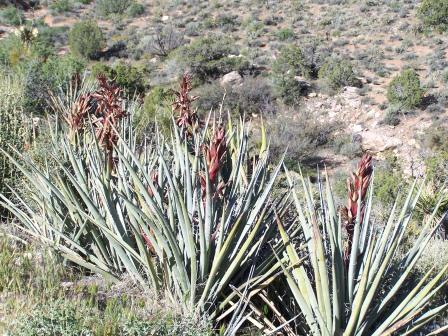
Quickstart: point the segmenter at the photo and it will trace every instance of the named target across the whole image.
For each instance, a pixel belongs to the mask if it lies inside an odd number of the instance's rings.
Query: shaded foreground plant
[[[159,133],[137,144],[131,118],[140,107],[133,101],[120,100],[120,104],[96,104],[107,96],[107,91],[87,105],[89,109],[74,137],[65,132],[57,134],[54,146],[62,148],[63,156],[56,158],[60,169],[55,173],[39,168],[27,157],[18,153],[20,160],[5,152],[23,174],[29,186],[30,196],[26,200],[14,190],[16,202],[1,195],[2,204],[17,217],[24,232],[59,251],[68,260],[113,280],[127,274],[144,288],[153,288],[159,293],[166,292],[187,311],[206,315],[219,323],[229,324],[225,335],[234,335],[247,320],[267,334],[280,331],[290,335],[390,335],[398,331],[403,335],[411,335],[448,306],[429,306],[430,301],[447,282],[444,278],[448,265],[432,279],[430,271],[413,283],[410,278],[411,271],[440,224],[433,224],[442,200],[436,206],[410,250],[402,252],[405,235],[425,182],[416,180],[400,210],[396,201],[385,225],[374,223],[371,215],[373,188],[372,160],[365,155],[349,184],[349,202],[344,214],[338,212],[327,176],[325,185],[319,177],[316,197],[312,186],[299,174],[301,193],[297,190],[290,172],[284,168],[289,188],[279,189],[273,197],[273,188],[283,163],[271,168],[265,132],[262,126],[262,143],[256,154],[249,151],[247,126],[242,122],[234,126],[230,120],[226,126],[214,120],[201,121],[191,108],[189,77],[184,77],[175,101],[171,137],[165,140]],[[97,88],[81,89],[82,94],[73,89],[66,98],[55,99],[57,110],[72,116],[79,112],[85,92],[101,92]],[[123,111],[110,127],[111,142],[104,142],[95,117],[116,115],[112,111]],[[283,273],[288,286],[277,287]],[[295,308],[289,305],[292,298]]]
[[[371,158],[365,155],[359,165],[349,189],[349,200],[348,217],[338,214],[328,179],[325,183],[319,180],[318,187],[318,199],[315,198],[312,188],[300,174],[300,182],[303,193],[299,196],[289,172],[287,172],[297,215],[297,229],[306,241],[299,247],[287,234],[279,217],[278,226],[286,248],[286,252],[291,270],[283,268],[290,291],[298,307],[298,315],[293,317],[299,334],[324,335],[391,335],[399,332],[399,335],[412,335],[448,307],[448,305],[430,306],[431,299],[448,283],[446,278],[448,264],[431,279],[431,270],[420,279],[413,279],[410,273],[441,223],[434,225],[434,218],[443,199],[441,198],[427,221],[423,223],[423,229],[411,248],[403,252],[404,237],[425,182],[416,180],[411,188],[401,210],[396,201],[385,224],[374,223],[370,215],[372,206],[373,186],[370,182]],[[354,225],[343,234],[344,220]],[[350,251],[347,268],[347,245]],[[283,319],[287,320],[291,317],[286,315]]]
[[[213,316],[227,309],[234,309],[239,296],[229,285],[237,289],[248,285],[247,273],[251,270],[250,287],[254,288],[271,281],[280,265],[266,244],[271,242],[280,254],[284,248],[279,241],[275,242],[274,208],[281,214],[285,205],[284,198],[275,199],[270,195],[281,165],[269,169],[268,149],[263,141],[258,155],[253,157],[248,148],[247,126],[242,122],[235,127],[230,122],[227,127],[209,122],[202,127],[199,121],[193,129],[186,124],[179,125],[173,122],[171,138],[167,140],[157,136],[138,145],[133,132],[131,117],[138,106],[123,101],[123,109],[128,112],[109,127],[113,132],[113,171],[109,170],[109,146],[104,146],[93,117],[98,115],[98,111],[82,119],[85,126],[71,129],[77,131],[75,139],[63,133],[55,145],[63,148],[63,158],[59,158],[59,171],[54,175],[39,169],[23,154],[20,162],[10,157],[24,175],[30,188],[32,202],[24,199],[16,192],[17,204],[2,196],[4,206],[11,210],[21,222],[23,231],[56,249],[67,259],[113,280],[118,280],[125,272],[145,288],[151,287],[159,291],[168,291],[176,302],[181,302],[186,310],[207,313]],[[85,101],[85,95],[73,94],[74,99],[62,99],[71,105],[64,109],[76,117],[80,107]],[[185,103],[180,111],[187,121],[191,120],[192,110]],[[187,87],[174,104],[191,100]],[[107,109],[99,115],[110,115],[109,106],[95,103],[96,109]],[[96,103],[104,98],[96,97]]]

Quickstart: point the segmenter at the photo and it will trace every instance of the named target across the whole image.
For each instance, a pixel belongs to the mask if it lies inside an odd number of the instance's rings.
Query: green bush
[[[272,113],[275,109],[274,99],[271,85],[269,81],[261,77],[248,77],[243,80],[242,85],[225,87],[217,83],[206,84],[198,88],[195,92],[199,97],[197,105],[200,111],[206,115],[212,110],[216,111],[220,109],[221,103],[225,112],[229,111],[237,117],[242,116],[250,117],[254,114],[267,114]],[[224,95],[225,98],[223,102]]]
[[[375,171],[374,186],[374,196],[376,200],[380,203],[379,212],[383,211],[385,206],[389,207],[393,204],[398,193],[400,187],[402,187],[405,180],[403,179],[402,168],[399,164],[396,156],[387,156],[385,160],[378,163]]]
[[[401,120],[401,115],[405,114],[407,112],[400,105],[396,104],[392,104],[387,107],[387,108],[385,112],[385,116],[383,122],[383,123],[392,126],[398,126]]]
[[[86,336],[90,335],[90,331],[83,326],[84,317],[78,313],[75,304],[68,304],[62,301],[60,302],[56,302],[49,305],[43,305],[24,318],[19,325],[16,335],[21,336],[57,335],[72,336]]]
[[[276,35],[279,40],[282,41],[290,40],[294,38],[294,32],[292,29],[288,28],[283,28],[276,32]]]
[[[396,104],[404,108],[408,108],[409,109],[414,108],[420,105],[423,99],[424,91],[421,86],[419,76],[414,70],[410,69],[406,69],[394,78],[390,83],[388,87],[387,94],[387,98],[391,104]]]
[[[23,105],[26,112],[31,115],[41,115],[45,114],[49,107],[49,93],[52,91],[64,90],[74,74],[81,74],[84,68],[84,63],[77,58],[71,55],[61,57],[52,57],[45,61],[33,60],[27,63],[23,70],[24,78],[24,101]]]
[[[237,53],[237,48],[233,43],[232,39],[220,36],[206,36],[208,37],[199,38],[195,40],[190,44],[179,49],[178,54],[178,59],[185,67],[189,68],[190,72],[195,80],[202,81],[212,78],[216,78],[232,71],[243,71],[249,69],[250,65],[246,58],[242,56],[238,56],[228,57]]]
[[[425,172],[428,179],[433,181],[438,187],[443,186],[444,183],[448,182],[448,152],[445,148],[432,152],[430,156],[425,160],[426,171]]]
[[[126,11],[128,16],[134,18],[143,15],[145,11],[145,8],[143,4],[137,3],[132,3]]]
[[[25,20],[25,15],[24,17],[23,11],[13,6],[7,6],[0,11],[0,22],[4,24],[12,25],[17,26],[23,24]]]
[[[446,150],[448,147],[448,131],[444,122],[439,123],[435,123],[432,127],[428,129],[424,136],[423,141],[424,147],[433,151]]]
[[[144,95],[146,88],[143,71],[137,67],[121,62],[112,67],[105,64],[99,63],[94,65],[92,69],[92,73],[95,77],[101,74],[105,75],[126,91],[127,94],[131,96],[135,94],[140,95]]]
[[[19,65],[24,60],[28,59],[30,53],[29,49],[25,47],[19,37],[11,33],[10,35],[0,40],[0,60],[1,64],[12,67]]]
[[[125,12],[132,4],[135,1],[131,0],[96,0],[96,8],[99,14],[103,16],[108,16],[112,14],[121,14]]]
[[[318,74],[320,79],[324,80],[326,84],[329,88],[333,90],[337,90],[345,86],[360,86],[360,80],[356,76],[352,66],[350,62],[346,60],[335,58],[329,58],[325,63],[320,69]]]
[[[418,10],[419,15],[424,24],[428,27],[433,28],[441,32],[448,30],[448,2],[445,0],[423,0]]]
[[[180,335],[211,336],[210,327],[204,323],[194,319],[167,313],[147,319],[138,316],[126,306],[126,302],[120,302],[119,298],[114,297],[107,300],[105,310],[101,311],[96,307],[83,302],[71,301],[62,298],[38,305],[29,312],[21,315],[18,325],[14,331],[14,335],[21,336],[38,336],[42,335],[55,336],[82,336],[105,335],[140,336],[156,335],[161,336]]]
[[[272,65],[272,73],[275,92],[286,104],[291,105],[297,103],[300,97],[306,89],[305,83],[298,80],[295,78],[298,76],[310,79],[313,74],[312,66],[306,58],[302,49],[295,45],[290,45],[283,48],[277,58]]]
[[[272,71],[276,74],[285,73],[289,73],[295,76],[301,76],[307,78],[312,78],[312,70],[311,65],[306,58],[302,49],[296,45],[289,45],[284,47],[281,51],[279,55],[272,65]]]
[[[65,13],[72,10],[73,8],[73,3],[70,1],[72,0],[54,0],[50,5],[49,7],[54,13],[59,14]]]
[[[100,28],[94,21],[90,20],[85,20],[87,21],[82,21],[75,24],[69,33],[69,43],[70,49],[75,55],[84,57],[92,59],[96,58],[105,45],[105,41],[104,36]]]
[[[142,133],[144,132],[153,126],[155,122],[164,134],[169,134],[172,113],[171,110],[171,105],[174,100],[174,94],[172,90],[161,86],[154,86],[146,96],[144,102],[143,107],[136,116],[135,121],[137,132]]]

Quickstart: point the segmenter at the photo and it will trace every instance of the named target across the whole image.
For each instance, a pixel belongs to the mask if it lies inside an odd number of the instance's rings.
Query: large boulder
[[[232,72],[226,74],[221,78],[220,83],[223,86],[237,86],[242,84],[243,80],[242,76],[236,71],[232,71]]]
[[[388,150],[392,150],[402,145],[402,140],[398,138],[389,136],[380,132],[382,131],[375,130],[369,130],[359,134],[362,136],[362,148],[367,151],[374,153],[379,153]]]

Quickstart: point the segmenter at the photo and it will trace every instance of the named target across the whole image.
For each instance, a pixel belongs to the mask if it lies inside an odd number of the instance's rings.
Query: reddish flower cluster
[[[212,192],[214,193],[214,197],[218,196],[221,192],[225,185],[223,181],[222,181],[215,187],[218,175],[224,162],[225,156],[227,152],[227,146],[226,142],[225,129],[222,127],[218,127],[215,131],[211,140],[210,139],[210,144],[203,145],[202,150],[207,163],[209,180],[212,187]],[[202,194],[205,198],[206,188],[206,180],[203,173],[201,175],[201,180]]]
[[[348,188],[348,206],[342,209],[342,214],[344,218],[343,224],[347,235],[347,246],[344,252],[344,257],[347,262],[350,257],[353,240],[355,222],[359,211],[360,213],[360,223],[362,223],[364,218],[366,204],[365,204],[367,192],[371,181],[371,176],[373,171],[372,158],[369,154],[364,154],[361,160],[358,164],[357,172],[352,173],[352,177],[347,180]],[[361,197],[360,204],[360,209],[358,209],[358,205],[359,197]]]
[[[122,107],[122,89],[115,85],[108,82],[105,76],[100,76],[98,79],[101,87],[96,91],[91,94],[92,98],[96,103],[95,114],[96,120],[93,120],[96,130],[96,135],[99,143],[109,150],[112,150],[114,145],[117,143],[118,137],[116,133],[116,129],[119,120],[126,116],[126,114]]]
[[[122,119],[126,114],[122,107],[122,90],[116,85],[109,83],[105,76],[98,76],[99,85],[99,89],[95,91],[80,96],[74,106],[71,115],[66,119],[72,131],[77,132],[82,131],[86,126],[86,122],[90,119],[95,130],[96,136],[100,144],[109,151],[113,150],[113,146],[117,143],[118,137],[116,133],[116,127],[118,127],[118,121]]]
[[[184,74],[181,81],[180,86],[179,92],[176,92],[176,98],[172,105],[172,109],[174,114],[176,114],[176,123],[186,134],[191,135],[195,129],[201,126],[201,123],[196,112],[192,109],[192,102],[198,99],[198,96],[189,96],[192,89],[191,78],[188,74]]]

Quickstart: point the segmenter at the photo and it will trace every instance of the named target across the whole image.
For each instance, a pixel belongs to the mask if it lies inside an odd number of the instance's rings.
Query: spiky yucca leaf
[[[66,131],[60,134],[54,145],[62,148],[63,156],[56,159],[60,166],[56,174],[36,168],[32,161],[23,155],[19,161],[10,156],[28,181],[33,206],[17,192],[18,204],[3,196],[2,203],[16,215],[25,231],[56,249],[69,260],[112,279],[118,279],[125,272],[143,286],[169,291],[175,300],[184,304],[185,309],[206,312],[215,317],[220,313],[230,312],[239,298],[238,292],[246,287],[250,292],[272,280],[280,265],[267,246],[268,242],[272,242],[280,254],[284,245],[272,241],[276,231],[273,208],[281,214],[284,210],[286,196],[274,201],[271,195],[281,164],[273,169],[269,167],[269,149],[264,147],[260,156],[252,158],[248,145],[247,128],[242,121],[236,128],[223,129],[212,123],[186,135],[173,121],[173,131],[170,140],[157,136],[138,146],[133,131],[131,117],[137,105],[123,101],[123,110],[128,112],[114,132],[115,142],[112,155],[97,138],[93,123],[86,122],[81,137],[71,137]],[[78,105],[81,95],[73,94],[74,99],[64,100]],[[72,111],[76,108],[66,107],[64,111]],[[252,269],[250,282],[246,275]]]
[[[365,208],[362,221],[356,220],[354,225],[358,226],[359,240],[348,238],[353,243],[351,263],[356,260],[351,272],[347,273],[344,258],[344,239],[340,229],[343,227],[341,215],[337,213],[327,175],[325,185],[319,180],[320,200],[313,200],[311,187],[301,175],[300,179],[304,197],[299,197],[289,173],[287,171],[295,202],[299,229],[307,241],[306,262],[291,270],[284,269],[286,278],[303,318],[298,324],[305,327],[306,332],[315,335],[390,335],[398,331],[406,333],[409,329],[414,332],[437,316],[447,305],[428,308],[428,304],[434,296],[447,282],[446,275],[448,264],[434,278],[430,278],[430,271],[416,284],[412,284],[411,271],[438,227],[431,224],[432,220],[427,222],[415,243],[402,258],[398,250],[402,248],[405,233],[420,196],[425,181],[415,181],[401,209],[395,204],[390,214],[388,222],[381,226],[371,221],[370,214],[373,186],[366,191]],[[293,246],[279,218],[278,224],[286,249],[286,254],[291,266],[302,255]],[[442,197],[433,209],[431,217],[435,217],[443,199]],[[321,203],[321,208],[313,206]]]

